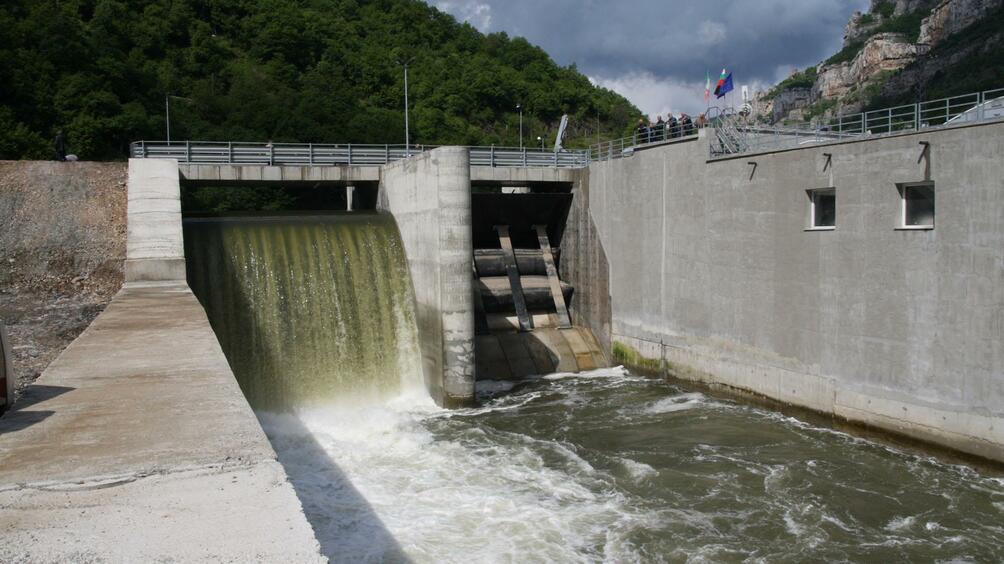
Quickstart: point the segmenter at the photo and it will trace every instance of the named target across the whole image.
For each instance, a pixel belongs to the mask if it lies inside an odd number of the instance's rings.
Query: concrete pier
[[[128,223],[127,254],[124,267],[126,281],[184,281],[186,276],[182,233],[180,187],[177,161],[161,159],[130,159],[128,186]]]
[[[283,469],[238,386],[199,303],[184,283],[127,285],[93,324],[54,361],[0,424],[0,562],[122,561],[212,561],[323,562],[317,541]]]
[[[442,405],[455,406],[470,404],[474,399],[474,307],[473,298],[470,166],[468,150],[462,147],[444,147],[387,165],[383,168],[378,207],[393,214],[399,227],[415,291],[419,335],[427,383],[434,398]]]

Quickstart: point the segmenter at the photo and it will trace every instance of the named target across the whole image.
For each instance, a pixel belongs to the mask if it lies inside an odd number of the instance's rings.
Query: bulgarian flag
[[[732,78],[731,73],[726,74],[726,69],[723,69],[715,88],[714,93],[717,98],[721,98],[729,91],[733,90]]]
[[[709,100],[711,92],[711,88],[710,75],[709,71],[706,71],[706,82],[704,96],[705,103],[707,104]]]

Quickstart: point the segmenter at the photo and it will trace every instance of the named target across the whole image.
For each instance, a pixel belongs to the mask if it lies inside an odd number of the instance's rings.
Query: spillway
[[[245,395],[256,410],[273,411],[337,403],[372,403],[408,392],[423,392],[422,371],[410,280],[397,227],[390,215],[370,213],[255,217],[188,218],[184,223],[189,285],[201,301]]]

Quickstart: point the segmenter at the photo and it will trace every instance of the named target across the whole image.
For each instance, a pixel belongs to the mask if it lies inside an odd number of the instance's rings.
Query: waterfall
[[[204,308],[242,390],[254,410],[277,411],[342,403],[354,405],[384,401],[408,392],[425,396],[411,282],[397,226],[390,215],[375,213],[340,213],[319,215],[188,218],[183,225],[189,284]]]

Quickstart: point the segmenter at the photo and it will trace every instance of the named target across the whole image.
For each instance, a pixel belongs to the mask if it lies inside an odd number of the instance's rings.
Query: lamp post
[[[180,100],[184,100],[189,102],[193,101],[189,98],[171,95],[166,93],[165,96],[166,135],[167,144],[170,145],[171,138],[170,133],[170,107],[169,100],[172,98]]]
[[[522,135],[523,131],[522,108],[521,104],[517,104],[516,108],[519,113],[519,148],[522,149],[523,147],[523,139]]]
[[[541,150],[543,151],[544,149],[544,141],[542,137],[538,135],[537,140],[539,142]]]
[[[406,156],[410,158],[410,141],[409,118],[408,87],[408,65],[414,60],[414,56],[404,60],[398,60],[397,62],[403,66],[404,72],[404,106],[406,142]]]

